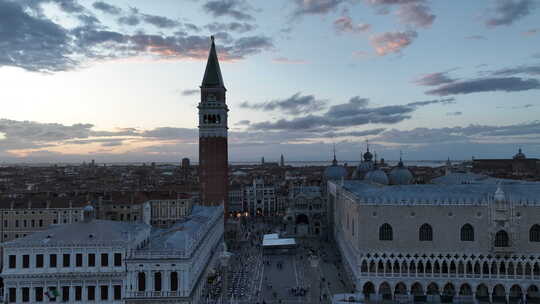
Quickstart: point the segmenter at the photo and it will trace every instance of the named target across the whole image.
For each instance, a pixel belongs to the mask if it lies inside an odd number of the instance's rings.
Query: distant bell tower
[[[228,108],[226,104],[226,90],[221,73],[213,36],[211,38],[211,47],[201,87],[201,100],[198,106],[199,114],[199,176],[201,188],[201,203],[204,205],[217,205],[224,204],[225,218],[228,214],[228,129],[227,124]]]

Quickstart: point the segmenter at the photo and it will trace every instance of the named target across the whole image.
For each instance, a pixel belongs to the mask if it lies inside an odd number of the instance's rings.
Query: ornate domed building
[[[347,170],[342,166],[338,165],[337,158],[336,160],[335,150],[334,153],[334,158],[332,162],[332,165],[328,167],[324,170],[324,176],[326,180],[339,180],[343,178],[347,178]]]
[[[373,154],[369,151],[369,147],[368,145],[366,151],[363,155],[363,158],[353,173],[353,179],[363,179],[368,172],[372,170],[373,170],[374,166],[373,159]]]
[[[524,153],[523,153],[521,148],[519,148],[518,151],[518,153],[513,156],[513,159],[526,159],[526,157]]]
[[[389,184],[389,180],[387,174],[377,166],[377,162],[375,161],[374,165],[372,170],[366,173],[364,180],[368,181],[372,183],[383,185],[387,185]]]
[[[408,185],[412,183],[414,178],[412,174],[409,169],[405,167],[401,158],[400,156],[400,162],[399,160],[398,166],[392,169],[389,175],[391,185]]]

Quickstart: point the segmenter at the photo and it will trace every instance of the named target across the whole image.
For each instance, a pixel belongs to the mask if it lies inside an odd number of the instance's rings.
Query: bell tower
[[[226,89],[224,85],[220,68],[213,36],[211,38],[211,46],[205,72],[201,86],[201,99],[198,106],[199,114],[199,179],[201,190],[201,203],[204,205],[224,205],[225,218],[228,213],[228,130],[227,122],[228,114],[228,108],[226,104]]]

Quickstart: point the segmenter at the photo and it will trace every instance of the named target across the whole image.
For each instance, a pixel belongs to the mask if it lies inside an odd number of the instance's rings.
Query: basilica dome
[[[324,175],[327,180],[337,180],[348,177],[347,176],[347,170],[342,166],[338,165],[335,155],[331,166],[327,167],[324,171]]]
[[[403,164],[402,160],[400,159],[398,166],[391,170],[390,174],[389,175],[390,180],[390,184],[395,185],[407,185],[412,183],[413,181],[413,176],[409,169],[406,168]]]
[[[389,180],[387,175],[383,170],[375,168],[374,170],[367,172],[364,179],[373,183],[375,183],[383,185],[387,185],[389,184]]]

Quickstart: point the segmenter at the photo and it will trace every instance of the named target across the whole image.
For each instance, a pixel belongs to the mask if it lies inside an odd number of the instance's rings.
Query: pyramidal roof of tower
[[[213,36],[211,36],[211,46],[205,72],[202,83],[202,87],[214,87],[225,88],[220,68],[216,50]]]

